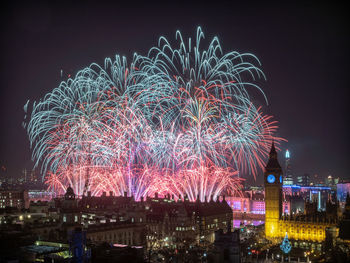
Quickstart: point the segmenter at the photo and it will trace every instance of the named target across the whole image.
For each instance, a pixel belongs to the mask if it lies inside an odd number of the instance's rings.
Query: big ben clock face
[[[273,174],[269,174],[267,177],[267,181],[270,183],[274,183],[275,181],[275,176]]]

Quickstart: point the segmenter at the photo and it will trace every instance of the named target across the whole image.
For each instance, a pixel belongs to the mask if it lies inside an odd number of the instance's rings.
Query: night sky
[[[112,57],[116,54],[125,55],[130,59],[134,52],[144,54],[157,43],[158,38],[162,35],[175,42],[175,32],[178,28],[186,37],[194,37],[197,26],[201,26],[208,40],[217,35],[225,52],[235,50],[242,53],[247,52],[255,54],[261,61],[263,70],[267,77],[267,81],[261,84],[270,104],[263,106],[263,111],[274,116],[279,122],[279,136],[286,138],[288,142],[281,145],[282,150],[289,149],[291,153],[293,173],[297,175],[305,173],[318,174],[323,177],[330,175],[350,178],[349,145],[348,127],[349,119],[349,26],[349,22],[345,12],[347,8],[339,3],[327,4],[316,2],[305,4],[285,4],[269,2],[259,3],[240,1],[236,3],[214,1],[197,3],[170,1],[168,3],[144,1],[148,4],[133,3],[128,6],[124,5],[98,2],[62,1],[53,4],[18,2],[13,1],[1,8],[1,100],[0,106],[1,118],[0,164],[8,169],[1,172],[2,176],[20,176],[23,168],[32,169],[29,141],[22,126],[24,116],[23,105],[29,100],[37,100],[57,86],[61,80],[60,74],[61,68],[65,76],[73,74],[94,61],[102,65],[105,57]],[[254,102],[264,104],[263,96],[254,96]],[[284,160],[280,154],[280,161]]]

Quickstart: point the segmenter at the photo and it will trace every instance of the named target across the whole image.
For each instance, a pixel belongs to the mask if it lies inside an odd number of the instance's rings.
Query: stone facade
[[[298,241],[323,242],[326,237],[326,229],[337,227],[338,213],[339,205],[328,202],[326,206],[326,212],[318,212],[316,204],[311,202],[305,202],[305,213],[301,213],[296,215],[282,216],[281,210],[282,206],[281,191],[282,193],[282,180],[278,180],[282,175],[282,171],[277,159],[277,153],[273,145],[271,149],[269,161],[265,169],[265,206],[266,210],[265,215],[265,232],[266,238],[275,241],[280,241],[287,233],[289,238]]]

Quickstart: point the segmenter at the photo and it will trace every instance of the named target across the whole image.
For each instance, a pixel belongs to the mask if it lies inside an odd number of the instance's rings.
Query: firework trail
[[[201,47],[204,35],[199,27],[193,44],[191,39],[184,40],[180,32],[175,33],[179,44],[174,48],[166,38],[161,37],[157,47],[152,47],[146,56],[135,54],[130,64],[123,58],[116,56],[115,60],[106,59],[104,67],[94,64],[78,72],[74,78],[62,83],[40,101],[33,104],[30,118],[26,126],[33,151],[33,156],[36,166],[41,166],[43,174],[49,173],[47,183],[56,193],[63,193],[70,184],[78,195],[83,195],[87,191],[91,191],[93,195],[99,195],[105,191],[112,191],[119,196],[125,192],[139,200],[143,196],[151,195],[157,192],[161,194],[174,194],[178,199],[187,196],[191,201],[199,197],[203,201],[211,195],[215,199],[222,193],[231,193],[239,189],[242,181],[238,175],[243,172],[255,176],[263,165],[272,141],[278,142],[284,139],[275,136],[277,125],[271,116],[263,115],[260,108],[253,104],[249,94],[250,89],[258,90],[266,100],[264,93],[256,83],[257,79],[265,78],[258,59],[253,54],[241,54],[237,52],[224,53],[217,37],[213,38],[206,50]]]

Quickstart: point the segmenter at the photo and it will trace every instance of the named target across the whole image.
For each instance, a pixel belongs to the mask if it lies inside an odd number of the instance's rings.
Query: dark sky
[[[31,101],[41,98],[59,84],[61,68],[67,74],[74,74],[80,69],[94,62],[102,64],[105,58],[120,54],[130,58],[133,52],[144,54],[151,47],[157,44],[158,37],[162,35],[173,41],[177,29],[181,30],[186,37],[194,37],[197,25],[202,27],[207,39],[218,36],[225,51],[251,52],[259,58],[267,78],[262,86],[269,100],[269,105],[263,108],[266,113],[271,114],[279,121],[279,135],[287,139],[288,143],[281,145],[284,151],[287,147],[292,153],[292,167],[295,174],[307,172],[324,176],[331,174],[335,176],[350,177],[348,124],[349,120],[349,31],[346,7],[333,1],[329,3],[311,2],[302,4],[273,2],[258,3],[246,1],[231,2],[209,1],[211,2],[143,1],[147,4],[132,3],[127,5],[97,2],[64,1],[48,4],[38,2],[32,3],[12,1],[1,8],[1,100],[0,107],[1,125],[0,164],[8,168],[6,174],[18,177],[24,167],[31,168],[29,141],[21,125],[24,117],[23,106],[29,98]],[[258,102],[263,102],[262,96],[254,98]]]

